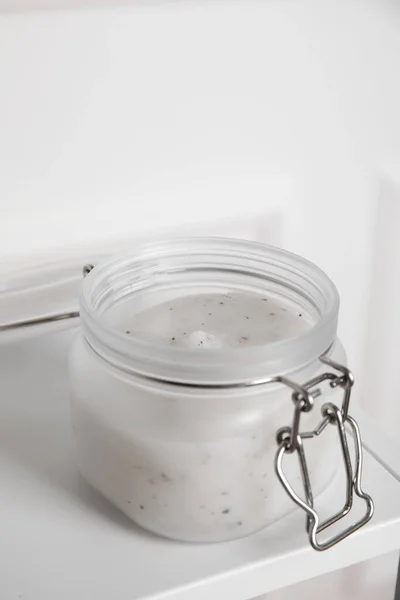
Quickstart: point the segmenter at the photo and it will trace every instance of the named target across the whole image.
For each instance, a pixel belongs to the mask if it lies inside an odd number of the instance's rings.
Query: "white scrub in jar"
[[[204,293],[177,297],[132,314],[128,305],[119,307],[117,316],[113,318],[114,326],[130,335],[151,341],[189,348],[233,348],[258,346],[299,336],[312,325],[308,316],[291,305],[275,298],[251,293],[230,291],[225,293]]]
[[[275,436],[278,427],[291,424],[293,409],[289,389],[279,386],[238,389],[202,390],[147,381],[112,369],[104,369],[100,359],[89,351],[82,340],[75,351],[75,385],[85,392],[72,393],[72,412],[80,469],[90,482],[137,523],[158,534],[187,541],[223,541],[249,534],[274,521],[295,507],[280,487],[274,472]],[[276,295],[221,288],[217,290],[186,293],[173,290],[129,297],[110,308],[102,317],[109,327],[129,337],[158,345],[172,346],[198,352],[199,358],[206,355],[208,350],[243,349],[262,346],[300,336],[313,326],[315,315],[286,298]],[[322,467],[318,462],[318,440],[309,459],[309,466],[316,493],[325,488],[332,476],[332,466],[326,456]],[[287,472],[297,488],[300,480],[297,461],[288,461]],[[328,432],[322,443],[324,448],[332,435]],[[79,387],[79,372],[83,375]]]

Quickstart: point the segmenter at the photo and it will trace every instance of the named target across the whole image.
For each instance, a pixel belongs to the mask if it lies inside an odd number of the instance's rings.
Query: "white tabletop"
[[[0,600],[137,600],[198,600],[218,598],[242,600],[400,548],[400,485],[387,469],[367,452],[365,458],[365,489],[375,500],[376,514],[368,526],[330,551],[318,554],[309,547],[304,531],[304,516],[297,511],[287,518],[256,535],[234,542],[209,545],[192,545],[168,541],[149,534],[135,526],[85,483],[78,475],[73,463],[70,439],[66,356],[71,334],[65,331],[0,347],[0,476],[2,484],[0,498],[1,565]],[[331,490],[321,500],[326,506],[335,490]],[[374,436],[368,431],[369,446]]]

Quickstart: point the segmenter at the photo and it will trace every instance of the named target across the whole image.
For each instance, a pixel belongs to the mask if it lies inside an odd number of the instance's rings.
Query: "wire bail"
[[[326,372],[312,379],[302,386],[281,377],[281,382],[293,390],[292,397],[295,406],[292,426],[281,428],[277,433],[277,440],[278,448],[275,460],[275,468],[277,476],[290,498],[301,508],[306,512],[306,528],[311,546],[318,551],[327,550],[362,527],[373,517],[374,505],[371,497],[362,490],[361,480],[363,459],[361,438],[358,424],[348,413],[352,386],[354,382],[354,378],[350,370],[328,358],[326,354],[319,357],[322,362],[341,374]],[[314,507],[313,495],[303,443],[303,439],[311,439],[321,434],[329,424],[337,428],[344,462],[346,477],[346,500],[342,509],[322,523]],[[327,403],[322,406],[321,411],[323,419],[316,429],[310,432],[300,432],[301,413],[312,410],[315,398],[321,395],[321,389],[314,387],[328,380],[331,388],[341,387],[343,391],[343,400],[340,408],[333,403]],[[318,534],[340,520],[350,512],[353,504],[354,495],[366,501],[366,512],[362,518],[325,542],[321,543],[317,538]],[[282,468],[283,458],[286,453],[293,454],[298,453],[301,477],[305,494],[305,500],[299,497],[287,479]],[[355,460],[354,471],[350,455],[345,424],[349,424],[354,442],[355,450]]]

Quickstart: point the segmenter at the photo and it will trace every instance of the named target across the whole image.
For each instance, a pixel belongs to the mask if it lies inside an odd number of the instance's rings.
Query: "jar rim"
[[[95,266],[85,278],[81,287],[80,300],[81,322],[84,336],[94,351],[118,368],[154,379],[185,384],[233,384],[283,375],[296,371],[316,360],[332,345],[336,336],[339,302],[339,296],[335,285],[325,273],[313,263],[295,254],[276,247],[257,242],[227,238],[193,237],[146,243],[133,248],[131,252],[114,256]],[[111,288],[123,279],[127,272],[147,276],[154,267],[161,269],[175,268],[179,261],[191,261],[192,267],[196,262],[196,256],[200,260],[220,260],[236,266],[241,264],[268,280],[273,276],[296,288],[297,292],[315,304],[318,314],[317,322],[298,336],[247,348],[209,348],[200,352],[196,349],[162,345],[125,334],[110,326],[102,317],[101,303],[112,294]]]

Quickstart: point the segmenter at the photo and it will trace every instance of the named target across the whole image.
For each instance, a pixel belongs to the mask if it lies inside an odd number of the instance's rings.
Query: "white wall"
[[[375,419],[393,439],[398,440],[399,434],[400,413],[398,371],[400,355],[400,177],[400,162],[397,167],[393,165],[384,170],[379,191],[379,198],[375,208],[374,233],[372,241],[372,268],[368,309],[367,340],[364,349],[364,360],[363,367],[365,375],[362,382],[362,388],[364,403],[370,413]]]
[[[18,251],[90,240],[165,225],[183,223],[225,215],[256,213],[280,206],[285,212],[284,245],[318,261],[336,281],[342,296],[341,331],[355,370],[361,372],[361,347],[365,334],[371,206],[373,170],[381,161],[400,153],[400,88],[397,77],[400,52],[400,15],[396,3],[343,1],[272,1],[158,2],[148,1],[112,8],[16,12],[4,12],[0,19],[0,71],[2,76],[0,102],[0,163],[3,169],[0,184],[0,252],[8,259]],[[34,0],[26,0],[13,6],[34,6]],[[284,207],[289,188],[294,189],[288,207]]]

